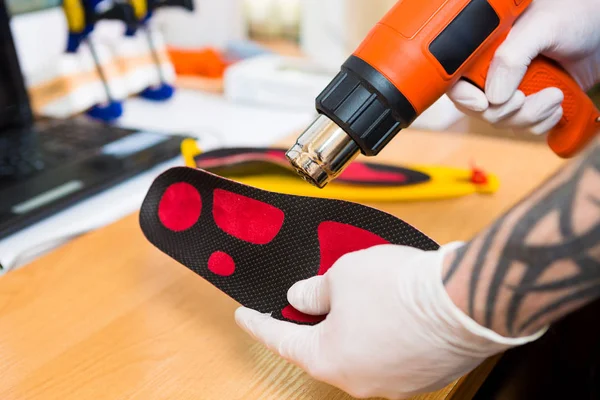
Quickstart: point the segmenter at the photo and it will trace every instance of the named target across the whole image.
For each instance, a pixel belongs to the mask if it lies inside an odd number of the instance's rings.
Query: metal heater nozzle
[[[320,115],[298,139],[296,143],[286,154],[287,159],[300,175],[308,182],[319,188],[323,188],[330,182],[338,177],[343,171],[361,152],[360,148],[344,130],[324,115]]]

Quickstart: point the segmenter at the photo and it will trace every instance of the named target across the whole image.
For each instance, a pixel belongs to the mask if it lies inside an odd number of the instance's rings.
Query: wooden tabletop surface
[[[0,400],[106,400],[319,399],[349,399],[344,393],[311,379],[297,368],[275,357],[237,328],[232,317],[237,304],[205,281],[152,247],[143,237],[138,226],[136,214],[113,225],[82,237],[27,266],[0,278]],[[472,160],[500,177],[503,186],[496,195],[475,195],[459,199],[407,204],[374,204],[414,225],[441,243],[469,238],[532,190],[562,164],[544,145],[463,134],[412,132],[406,131],[379,158],[386,161],[430,163],[467,167]],[[440,392],[419,397],[423,399],[458,399],[475,390],[485,376],[485,370]]]

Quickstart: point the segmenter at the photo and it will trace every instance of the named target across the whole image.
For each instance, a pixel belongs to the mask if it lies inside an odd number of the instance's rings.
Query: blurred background
[[[182,163],[179,145],[183,138],[192,138],[203,151],[226,147],[269,146],[301,131],[315,117],[314,100],[373,25],[392,6],[394,0],[219,0],[3,0],[5,30],[3,47],[8,65],[17,66],[3,76],[5,95],[17,108],[32,113],[31,119],[20,120],[18,129],[0,136],[0,150],[0,191],[14,200],[1,211],[6,217],[0,220],[0,263],[5,271],[13,269],[79,235],[105,225],[137,210],[149,185],[160,170]],[[460,120],[462,115],[444,98],[414,124],[416,128],[442,130]],[[126,160],[98,160],[98,154],[121,154],[126,149]],[[86,163],[96,166],[83,178],[73,171],[86,171]],[[68,169],[56,169],[68,162],[74,164]],[[39,139],[52,137],[52,144]]]
[[[203,152],[226,147],[268,147],[303,130],[315,117],[314,100],[378,20],[395,4],[394,0],[24,0],[5,0],[4,56],[15,68],[4,82],[15,94],[25,90],[15,109],[31,111],[32,121],[21,122],[29,134],[3,135],[5,153],[0,170],[6,177],[0,187],[16,199],[3,211],[7,217],[0,221],[0,261],[6,271],[81,233],[103,226],[137,210],[149,185],[159,170],[182,163],[179,145],[184,138],[192,138]],[[412,124],[412,129],[500,136],[518,140],[541,142],[544,138],[520,137],[511,132],[495,130],[460,113],[444,96]],[[41,136],[54,138],[52,145],[28,138],[33,124],[46,123],[56,133]],[[113,159],[86,161],[96,166],[83,180],[71,171],[83,171],[82,149],[91,156],[110,153]],[[55,171],[67,161],[75,163],[68,173]],[[127,193],[126,199],[115,203],[116,193]],[[128,156],[110,168],[117,154]],[[100,209],[89,219],[90,208]],[[39,146],[22,145],[25,140]],[[15,190],[17,184],[30,189]],[[13,210],[28,210],[18,215]],[[9,52],[14,47],[16,59]]]
[[[370,29],[396,1],[392,0],[330,0],[326,2],[315,0],[194,0],[195,9],[191,12],[180,7],[164,7],[155,12],[149,23],[160,37],[159,41],[169,49],[180,87],[223,93],[228,99],[248,103],[268,103],[271,107],[311,111],[314,97],[322,87],[321,83],[326,81],[337,72],[339,66],[358,45]],[[17,50],[35,105],[39,97],[48,97],[39,90],[40,74],[48,83],[46,66],[59,61],[63,55],[68,30],[60,0],[6,0],[12,15],[17,16],[12,26],[16,31]],[[484,134],[515,136],[510,132],[496,131],[478,122],[463,117],[446,98],[442,99],[412,126],[422,129],[452,129],[469,130]],[[271,59],[259,64],[245,64],[230,74],[232,79],[228,81],[225,71],[233,62],[270,53],[295,57],[302,56],[305,63],[301,65],[290,59]],[[112,36],[118,42],[124,26],[116,21],[105,21],[97,25],[92,35],[98,37],[100,47]],[[296,101],[287,96],[283,101],[276,96],[281,80],[297,86]],[[257,73],[261,75],[256,85],[252,87],[244,86],[247,78]],[[131,120],[125,110],[124,123],[138,126],[140,122]],[[279,67],[266,73],[265,64],[274,69],[278,60]],[[268,85],[265,80],[267,76],[275,80]],[[190,129],[189,124],[181,123],[183,128]],[[114,42],[108,46],[118,47]],[[596,88],[592,93],[598,97]]]

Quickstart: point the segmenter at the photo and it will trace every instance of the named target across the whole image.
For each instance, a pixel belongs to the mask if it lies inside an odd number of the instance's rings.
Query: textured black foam
[[[287,290],[296,282],[317,275],[320,263],[320,253],[317,229],[322,222],[331,221],[351,225],[371,232],[393,244],[404,245],[426,250],[434,250],[439,247],[434,241],[408,224],[391,215],[366,206],[343,201],[284,195],[253,188],[197,169],[178,167],[167,171],[154,181],[142,205],[140,217],[140,225],[147,239],[162,251],[207,280],[243,305],[264,313],[271,313],[276,319],[285,319],[280,311],[288,305],[286,298]],[[257,245],[240,240],[222,231],[213,220],[213,193],[214,189],[221,189],[254,199],[277,207],[285,213],[283,226],[274,240],[265,245]],[[158,209],[162,196],[168,187],[181,181],[195,186],[202,198],[202,211],[198,222],[187,231],[175,232],[164,227],[158,216]],[[235,260],[236,270],[232,276],[225,277],[214,274],[208,268],[208,259],[215,251],[224,251]]]

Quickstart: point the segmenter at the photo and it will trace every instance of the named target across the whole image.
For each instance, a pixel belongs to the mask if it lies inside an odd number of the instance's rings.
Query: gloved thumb
[[[318,316],[328,314],[330,310],[330,305],[329,288],[326,276],[316,276],[297,283],[289,289],[287,297],[290,304],[299,311],[309,315],[316,315]]]
[[[515,94],[525,75],[529,66],[533,60],[550,46],[553,33],[533,21],[537,14],[526,13],[517,22],[505,40],[497,50],[489,68],[485,91],[490,103],[496,105],[504,104]]]

